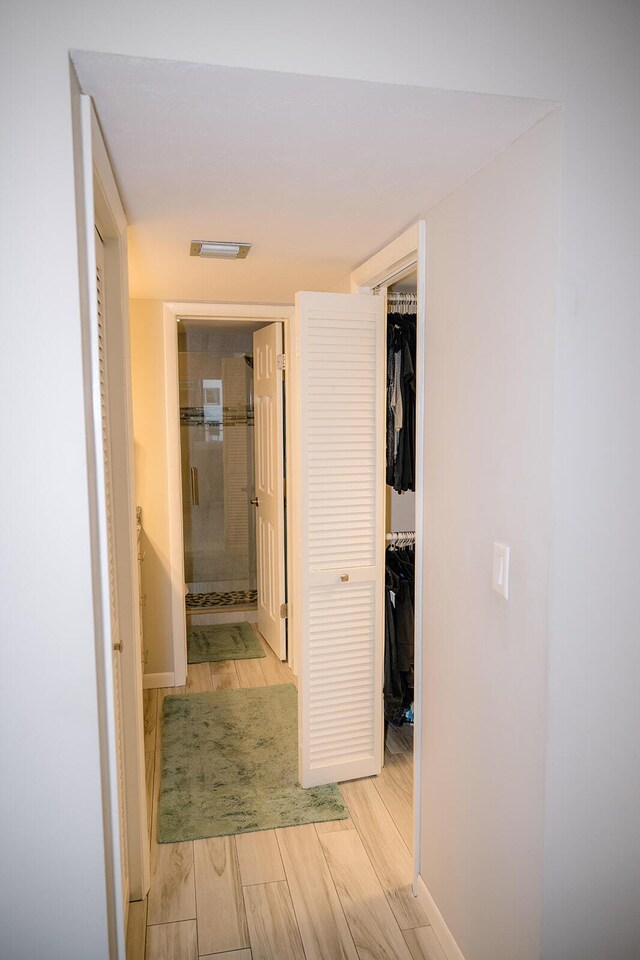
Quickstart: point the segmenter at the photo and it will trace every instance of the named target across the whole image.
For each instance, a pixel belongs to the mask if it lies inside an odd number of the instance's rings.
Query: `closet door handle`
[[[199,505],[199,486],[198,471],[196,467],[191,467],[190,471],[191,493],[191,502],[193,506]]]
[[[349,580],[349,574],[347,573],[341,575],[341,581],[344,582],[348,582]]]

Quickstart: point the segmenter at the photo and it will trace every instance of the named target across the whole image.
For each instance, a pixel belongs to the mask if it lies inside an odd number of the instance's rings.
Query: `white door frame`
[[[123,958],[127,908],[122,902],[120,821],[110,613],[109,572],[100,379],[99,370],[95,235],[96,226],[104,240],[106,313],[109,359],[109,412],[113,484],[113,535],[119,604],[119,638],[122,643],[121,668],[122,694],[122,729],[125,800],[124,816],[128,851],[129,899],[143,899],[149,888],[150,876],[145,773],[136,527],[128,307],[127,224],[110,163],[90,96],[78,95],[80,143],[76,149],[81,294],[87,415],[90,455],[89,474],[92,532],[92,552],[99,704],[101,719],[101,754],[111,948],[112,955]]]
[[[179,686],[186,682],[187,660],[185,604],[186,587],[184,569],[184,535],[183,531],[179,396],[178,350],[176,323],[181,320],[221,320],[242,323],[261,321],[283,322],[285,353],[289,351],[290,321],[293,304],[259,304],[253,303],[187,302],[164,302],[163,309],[164,349],[166,390],[165,423],[168,456],[167,477],[169,508],[169,550],[170,558],[174,685]],[[289,422],[293,399],[287,382],[286,396],[285,423]],[[288,654],[289,664],[294,668],[295,652],[290,646]],[[287,534],[287,550],[290,557],[290,529]],[[289,636],[292,635],[290,614],[289,619]]]
[[[422,719],[423,606],[422,601],[422,588],[424,568],[424,549],[425,437],[424,433],[425,413],[426,272],[426,221],[421,219],[350,274],[351,292],[358,293],[372,292],[379,287],[385,287],[413,271],[417,270],[416,389],[416,444],[415,527],[416,531],[414,625],[415,647],[414,682],[414,742],[413,829],[414,894],[417,895],[417,883],[420,872],[421,825]]]

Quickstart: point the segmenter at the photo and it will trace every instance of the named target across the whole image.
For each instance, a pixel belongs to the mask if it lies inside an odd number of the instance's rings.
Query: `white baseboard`
[[[175,676],[174,672],[167,672],[163,673],[145,673],[143,676],[143,689],[149,689],[175,686]]]
[[[426,885],[421,875],[417,877],[418,896],[422,901],[429,921],[447,959],[448,960],[465,960],[463,955],[437,906]]]

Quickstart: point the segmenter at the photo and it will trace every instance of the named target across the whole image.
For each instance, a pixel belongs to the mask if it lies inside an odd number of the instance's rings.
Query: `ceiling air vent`
[[[225,259],[242,259],[246,258],[251,247],[251,243],[208,241],[193,241],[190,245],[190,255],[195,257]]]

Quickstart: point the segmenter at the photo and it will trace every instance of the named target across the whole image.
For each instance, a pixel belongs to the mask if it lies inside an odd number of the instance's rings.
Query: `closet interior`
[[[387,287],[387,354],[386,479],[385,616],[384,692],[385,744],[388,752],[395,752],[394,744],[403,744],[405,749],[412,749],[414,708],[415,483],[416,411],[416,355],[417,277],[414,273]]]

